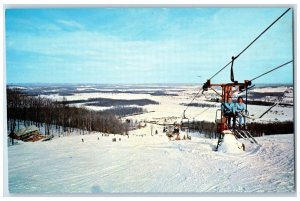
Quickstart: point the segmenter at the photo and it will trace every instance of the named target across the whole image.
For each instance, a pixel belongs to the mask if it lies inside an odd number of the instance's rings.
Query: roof
[[[19,136],[21,136],[32,132],[40,130],[36,127],[37,126],[32,125],[31,126],[20,129],[16,131],[16,135]]]

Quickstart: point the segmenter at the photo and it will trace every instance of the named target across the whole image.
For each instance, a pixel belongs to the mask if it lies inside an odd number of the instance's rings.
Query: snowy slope
[[[132,193],[137,192],[261,192],[295,192],[294,175],[294,147],[293,134],[260,137],[255,139],[262,145],[258,146],[242,141],[246,146],[245,152],[232,154],[213,151],[218,139],[211,139],[201,138],[199,134],[193,132],[191,141],[169,141],[162,131],[162,127],[155,126],[154,130],[158,129],[158,134],[151,136],[150,124],[145,128],[131,132],[130,137],[113,135],[106,137],[99,133],[98,134],[71,136],[60,138],[45,142],[25,143],[8,147],[8,157],[9,191],[13,193],[103,193],[126,192]],[[112,142],[113,137],[117,137],[117,142]]]
[[[141,192],[196,192],[200,193],[209,192],[295,192],[295,186],[294,153],[295,147],[293,134],[268,136],[256,138],[261,146],[257,146],[243,140],[239,140],[247,146],[245,152],[214,152],[217,143],[217,139],[202,138],[199,133],[189,133],[192,137],[192,141],[170,141],[162,131],[162,126],[153,125],[153,137],[151,133],[151,123],[148,126],[139,130],[131,131],[130,137],[117,135],[103,136],[100,132],[89,135],[72,135],[64,137],[56,137],[52,141],[29,143],[20,143],[15,146],[8,146],[8,167],[9,189],[11,193],[105,193],[124,192],[128,193]],[[198,87],[188,86],[181,92],[176,92],[179,96],[153,96],[148,94],[116,93],[79,93],[72,96],[67,96],[67,100],[76,100],[92,98],[137,99],[147,98],[159,102],[159,105],[149,105],[142,107],[153,112],[127,117],[134,120],[156,121],[163,123],[165,119],[170,123],[181,120],[185,107],[180,103],[189,103],[198,91]],[[253,121],[264,122],[294,120],[293,107],[276,106],[263,117]],[[190,106],[185,114],[189,119],[199,121],[204,120],[214,122],[216,111],[220,107],[204,108]],[[270,107],[262,106],[248,105],[250,115],[257,118]],[[204,96],[198,96],[193,103],[203,103],[213,95],[210,91]],[[257,92],[279,92],[287,88],[257,88]],[[285,94],[286,102],[293,101],[293,91]],[[98,110],[107,109],[107,107],[88,106],[89,109]],[[51,98],[61,100],[63,96],[55,95],[47,95]],[[112,142],[113,137],[117,137],[117,142]],[[171,89],[167,89],[166,92],[173,93]],[[248,123],[254,120],[248,119]],[[154,134],[158,129],[158,135]]]

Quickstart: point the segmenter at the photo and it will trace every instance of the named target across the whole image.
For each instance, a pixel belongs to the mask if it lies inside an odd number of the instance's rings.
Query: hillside
[[[193,132],[191,141],[169,141],[162,131],[162,127],[153,127],[158,130],[158,135],[150,136],[150,125],[142,129],[132,131],[128,137],[115,135],[104,136],[100,133],[85,135],[70,136],[61,138],[56,137],[51,141],[44,142],[26,143],[8,147],[8,153],[9,187],[10,193],[131,193],[140,192],[145,193],[178,192],[216,193],[223,192],[295,192],[294,148],[294,138],[293,134],[268,136],[256,138],[261,146],[254,145],[241,140],[246,146],[245,152],[232,154],[213,151],[218,140],[203,138],[198,134]],[[114,137],[118,138],[116,142],[111,142]]]

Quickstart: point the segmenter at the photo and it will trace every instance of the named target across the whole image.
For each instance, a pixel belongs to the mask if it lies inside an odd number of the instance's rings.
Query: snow
[[[252,105],[248,105],[250,118],[251,117],[255,118],[255,120],[247,119],[248,122],[276,122],[281,121],[279,122],[288,121],[294,121],[294,108],[291,106],[283,106],[277,105],[274,107],[267,113],[261,118],[259,118],[262,114],[268,110],[271,106],[262,106]]]
[[[26,90],[28,88],[21,86],[11,86],[8,88],[13,89],[22,90]]]
[[[255,92],[261,92],[259,93],[270,92],[268,93],[273,92],[283,92],[288,89],[292,87],[281,86],[279,87],[265,87],[255,88],[251,89],[251,93],[252,91]]]
[[[48,95],[39,95],[39,97],[44,98],[48,98],[53,100],[62,101],[63,101],[63,98],[65,97],[58,95],[60,94],[52,94]]]
[[[271,122],[274,121],[294,121],[294,110],[292,106],[285,107],[277,105],[273,108],[261,118],[256,121],[262,121],[260,122],[267,121]]]
[[[95,132],[88,135],[81,135],[77,132],[70,133],[70,135],[62,137],[55,136],[52,140],[44,142],[26,142],[18,141],[17,145],[8,147],[8,177],[10,193],[151,193],[194,192],[198,193],[235,192],[295,192],[295,151],[294,134],[265,136],[255,138],[261,146],[256,145],[242,139],[236,140],[233,135],[225,134],[223,142],[217,151],[215,151],[218,139],[207,139],[203,133],[181,132],[180,137],[187,136],[192,136],[191,140],[169,140],[163,130],[163,126],[147,123],[147,127],[129,132],[129,137],[117,135],[104,136],[100,133]],[[190,86],[183,86],[175,88],[165,88],[157,85],[167,93],[175,93],[179,96],[153,96],[149,94],[117,93],[78,93],[71,96],[66,96],[67,100],[78,100],[91,98],[140,99],[146,98],[159,102],[159,105],[148,105],[144,106],[150,113],[126,117],[135,121],[155,121],[161,124],[178,122],[182,120],[183,112],[187,107],[181,104],[190,102],[198,91],[200,87]],[[294,121],[294,108],[290,106],[276,106],[262,118],[257,118],[271,107],[267,106],[247,105],[251,116],[256,120],[247,119],[248,122]],[[186,110],[185,115],[189,121],[206,121],[215,122],[216,112],[220,107],[220,103],[207,102],[215,93],[209,91],[195,98],[194,103],[206,103],[215,104],[216,107],[205,108],[191,106]],[[252,89],[258,92],[280,92],[286,90],[286,87]],[[289,87],[289,93],[285,93],[283,101],[293,103],[293,90]],[[128,85],[128,90],[133,91],[143,90],[154,91],[144,86],[135,89]],[[58,100],[64,98],[57,94],[42,96]],[[83,106],[93,110],[103,110],[109,107]],[[90,88],[95,87],[83,85],[77,88]],[[245,146],[245,152],[240,149],[242,142]],[[83,104],[73,104],[79,107]],[[113,138],[116,138],[116,142],[112,142]],[[184,91],[174,91],[179,89]],[[157,129],[158,134],[154,134]]]
[[[219,152],[228,153],[241,153],[243,152],[242,143],[237,140],[234,135],[233,135],[230,130],[230,133],[228,133],[224,134],[224,136],[223,141],[218,149]]]
[[[81,86],[75,89],[78,91],[91,90],[97,90],[97,88],[93,87],[85,86]]]
[[[189,104],[197,92],[199,92],[199,86],[180,86],[169,88],[166,86],[157,86],[156,90],[162,89],[166,94],[171,93],[177,94],[177,96],[153,96],[149,94],[143,94],[125,93],[126,90],[135,91],[153,91],[153,88],[145,88],[138,86],[128,86],[128,89],[124,89],[124,85],[121,93],[103,93],[99,92],[91,93],[75,93],[74,95],[64,97],[68,100],[86,100],[90,98],[100,98],[123,99],[129,100],[140,99],[150,99],[159,102],[159,105],[148,105],[142,107],[152,113],[147,113],[133,116],[136,120],[157,121],[162,122],[166,119],[172,119],[172,123],[175,121],[180,121],[183,116],[183,112],[187,107],[180,104],[184,103]],[[261,114],[268,110],[270,106],[248,105],[249,115],[256,119],[254,122],[265,122],[288,121],[294,121],[293,106],[276,106],[268,113],[261,118],[259,118]],[[216,117],[216,110],[221,108],[219,103],[206,102],[216,95],[213,91],[209,90],[203,94],[200,93],[192,103],[202,103],[215,105],[216,107],[207,108],[195,107],[191,106],[186,110],[185,115],[191,121],[204,121],[214,122]],[[272,87],[254,88],[250,91],[259,92],[281,92],[288,91],[284,96],[282,102],[285,103],[293,103],[293,88],[291,87],[279,86],[281,87]],[[84,103],[71,104],[77,107],[83,106],[92,110],[102,110],[109,109],[109,107],[91,106],[84,106]],[[62,97],[57,94],[45,96],[56,100],[62,100]],[[253,122],[253,120],[248,119],[249,122]],[[174,90],[184,90],[182,91],[176,91]],[[85,86],[88,88],[91,86]]]
[[[120,99],[136,99],[151,98],[151,95],[147,94],[142,94],[124,93],[105,93],[98,92],[94,93],[76,93],[72,96],[66,96],[67,100],[86,100],[90,98],[103,98]]]
[[[102,136],[102,132],[88,135],[73,135],[60,138],[56,137],[50,141],[32,143],[28,142],[8,147],[8,167],[9,189],[10,193],[132,193],[139,192],[144,193],[159,192],[196,192],[200,193],[209,192],[295,192],[294,148],[294,134],[267,136],[255,138],[262,146],[257,146],[242,140],[238,140],[245,144],[245,152],[234,153],[214,151],[218,140],[204,138],[198,133],[191,133],[192,139],[184,141],[169,141],[163,132],[161,126],[153,125],[153,136],[151,136],[151,123],[144,128],[130,132],[129,137],[117,135]],[[112,142],[113,138],[117,138],[116,142]],[[154,134],[157,129],[159,134]]]

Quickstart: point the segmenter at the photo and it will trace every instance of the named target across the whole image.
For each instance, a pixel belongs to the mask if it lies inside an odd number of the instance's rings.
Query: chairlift
[[[208,81],[203,85],[203,91],[208,91],[209,87],[211,89],[218,94],[221,98],[221,102],[223,103],[227,102],[232,98],[234,93],[243,91],[244,89],[246,92],[246,97],[245,101],[246,109],[247,111],[247,98],[248,98],[247,94],[249,86],[251,86],[251,81],[247,80],[243,82],[239,83],[240,82],[235,81],[232,83],[210,84],[210,80],[206,80]],[[224,131],[229,129],[230,125],[228,125],[227,121],[228,117],[225,114],[221,109],[217,109],[216,112],[215,122],[217,123],[217,133],[220,133]],[[217,92],[214,88],[215,87],[221,87],[222,91],[222,93],[221,94]]]
[[[248,90],[254,87],[254,85],[252,85],[252,81],[269,73],[288,64],[293,62],[293,60],[287,62],[258,76],[250,80],[245,80],[242,82],[235,81],[234,77],[234,73],[233,69],[234,61],[239,57],[255,42],[282,17],[291,9],[289,8],[281,15],[269,26],[261,33],[248,45],[236,56],[232,56],[231,61],[223,67],[204,83],[202,89],[202,94],[204,94],[204,91],[208,91],[208,89],[211,89],[218,94],[221,98],[222,105],[234,96],[232,95],[237,92],[241,93],[246,91],[245,104],[246,108],[245,109],[245,113],[243,114],[244,118],[249,117],[249,113],[247,108],[248,98]],[[224,130],[228,130],[230,125],[226,124],[229,117],[227,117],[221,109],[217,109],[216,114],[215,121],[217,125],[217,133],[219,134],[219,138],[217,146],[217,150],[219,145],[222,141],[223,137],[225,134]],[[230,78],[232,82],[230,83],[212,84],[211,81],[213,78],[228,66],[231,64]],[[252,144],[254,142],[258,144],[249,131],[245,130],[237,129],[233,129],[230,133],[236,136],[239,136],[249,140]],[[181,124],[182,126],[187,125],[183,121],[187,121],[189,127],[189,119],[185,117],[185,110],[190,106],[189,104],[184,111],[182,120]],[[221,94],[217,92],[217,90],[213,87],[221,87],[222,91]],[[194,96],[191,102],[196,98],[200,91]],[[245,125],[245,120],[244,123]]]
[[[184,110],[182,119],[181,120],[181,126],[180,126],[182,131],[186,131],[189,132],[190,123],[189,118],[188,119],[185,115],[185,111],[187,110]]]

